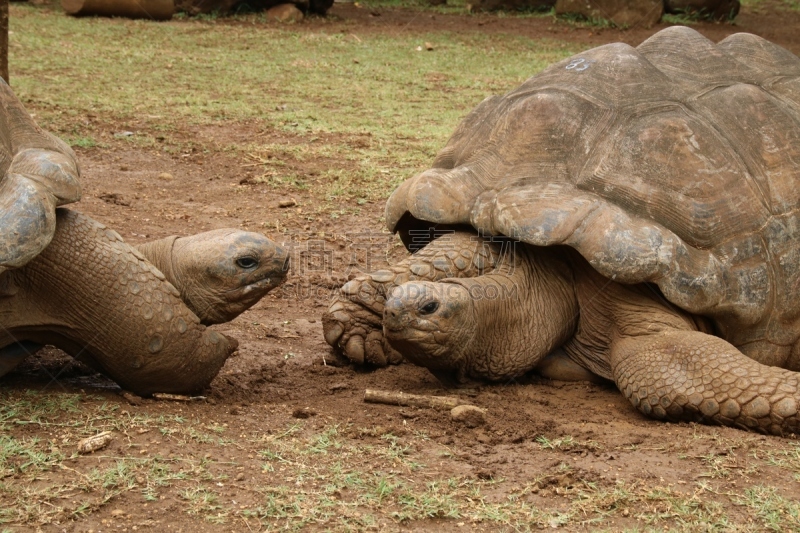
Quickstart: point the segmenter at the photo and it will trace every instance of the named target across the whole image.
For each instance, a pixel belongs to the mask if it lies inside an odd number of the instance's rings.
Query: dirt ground
[[[188,128],[175,134],[195,147],[170,156],[157,147],[137,147],[114,135],[147,127],[146,123],[113,124],[101,116],[87,117],[102,134],[103,147],[76,148],[83,172],[83,199],[77,207],[111,227],[132,243],[227,226],[265,232],[293,247],[295,268],[288,282],[238,319],[217,329],[240,340],[239,353],[228,361],[207,393],[207,400],[183,404],[145,400],[128,403],[115,388],[53,350],[47,349],[0,382],[5,390],[86,391],[93,394],[91,402],[117,404],[125,413],[182,414],[227,426],[231,432],[272,432],[298,419],[315,428],[334,423],[344,427],[373,427],[400,436],[423,431],[430,445],[415,447],[415,456],[426,465],[420,474],[434,478],[460,474],[498,483],[484,486],[484,492],[500,498],[546,473],[549,477],[526,496],[536,507],[553,510],[567,509],[575,486],[589,483],[612,488],[622,480],[626,487],[659,487],[694,500],[719,503],[734,529],[764,529],[757,513],[731,496],[767,480],[788,501],[800,498],[797,470],[760,460],[757,450],[793,450],[795,435],[780,438],[752,435],[733,429],[652,421],[637,413],[614,387],[593,384],[549,382],[532,375],[508,384],[474,386],[461,390],[445,390],[428,372],[408,364],[375,370],[354,369],[336,356],[323,340],[320,316],[330,300],[331,291],[352,273],[367,267],[365,255],[353,248],[354,238],[375,234],[369,267],[373,269],[405,252],[380,223],[383,207],[379,202],[362,205],[359,213],[307,220],[315,206],[312,196],[255,182],[246,162],[217,147],[256,136],[290,144],[308,142],[253,122]],[[617,41],[637,44],[662,27],[624,31],[575,26],[546,19],[490,15],[465,16],[434,14],[398,9],[366,9],[350,4],[335,4],[326,22],[311,18],[298,27],[312,31],[373,31],[412,32],[435,31],[510,33],[539,38],[550,36],[591,46]],[[145,505],[132,491],[103,504],[84,518],[66,517],[40,527],[52,531],[148,530],[254,530],[264,524],[233,521],[221,526],[182,512],[175,493]],[[693,27],[715,40],[739,31],[753,32],[800,53],[800,13],[760,4],[757,10],[744,8],[735,24],[699,24]],[[471,428],[451,420],[447,411],[364,404],[366,388],[466,397],[470,403],[487,409],[486,424]],[[225,460],[237,465],[221,494],[245,506],[252,497],[252,487],[272,481],[256,476],[259,464],[248,447],[226,446]],[[650,516],[663,516],[652,524],[637,517],[638,509],[606,509],[608,518],[597,525],[614,531],[629,528],[680,528],[680,519],[655,503]],[[382,520],[371,526],[378,529],[431,530],[498,529],[498,522],[472,523],[437,517],[421,521]],[[111,445],[109,453],[125,454],[130,445],[140,445],[164,455],[180,452],[180,446],[164,435],[132,435]],[[297,170],[309,176],[330,161],[305,161]],[[563,526],[573,530],[594,529],[578,519]],[[294,199],[297,205],[278,207],[286,199]],[[453,452],[444,460],[440,451],[445,448]],[[366,138],[346,142],[371,142]]]

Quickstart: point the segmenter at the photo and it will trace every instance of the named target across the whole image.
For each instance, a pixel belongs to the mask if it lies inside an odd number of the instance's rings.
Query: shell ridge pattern
[[[783,86],[788,86],[793,83],[800,85],[800,76],[791,76],[781,75],[766,79],[760,87],[766,92],[775,98],[781,101],[787,106],[791,108],[796,113],[800,113],[800,94],[797,95],[795,99],[786,94],[786,90]]]
[[[759,191],[760,201],[769,212],[773,212],[769,200],[772,196],[770,184],[759,164],[746,154],[742,154],[739,150],[732,150],[732,154],[738,159],[747,171],[748,178],[748,185],[758,191]],[[728,131],[715,118],[699,98],[695,101],[695,105],[691,106],[692,110],[703,118],[705,123],[717,132],[723,141],[727,146],[734,147],[735,132]],[[744,84],[732,84],[727,86],[718,88],[704,93],[701,98],[711,98],[712,94],[721,90],[728,90]],[[758,176],[763,176],[760,180]]]
[[[639,45],[637,49],[650,60],[652,64],[682,87],[682,93],[687,96],[710,85],[723,84],[734,82],[754,83],[763,77],[761,73],[740,62],[730,53],[696,31],[686,27],[673,26],[655,34]]]
[[[781,93],[775,93],[762,86],[758,87],[773,100],[781,103],[781,104],[794,109],[800,109],[800,102],[795,102],[792,100],[788,99]],[[800,131],[800,118],[797,114],[785,113],[784,114],[789,120],[793,122],[797,130]],[[788,156],[791,159],[793,168],[800,168],[800,156],[796,159],[792,158],[793,154],[789,153]],[[796,176],[800,177],[800,171],[798,171]],[[794,77],[795,80],[800,80],[800,77]]]
[[[532,88],[523,92],[519,93],[514,92],[504,97],[515,100],[522,100],[546,92],[561,92],[568,93],[582,99],[584,99],[599,107],[609,107],[608,102],[597,98],[593,95],[578,87],[559,85],[545,85],[540,87]]]
[[[513,182],[523,183],[531,179],[542,180],[546,178],[559,181],[573,181],[573,176],[578,174],[578,168],[597,146],[596,140],[609,130],[618,111],[606,102],[596,98],[582,90],[550,85],[513,95],[504,110],[507,114],[518,109],[520,116],[538,117],[535,125],[516,124],[512,121],[497,121],[497,125],[492,132],[492,145],[508,144],[497,141],[509,137],[508,133],[516,127],[525,143],[539,143],[545,150],[537,152],[537,156],[521,163],[504,158],[504,162],[509,171],[504,174],[504,183],[510,182],[508,176],[514,176]],[[556,152],[548,157],[548,145],[563,146],[560,158]],[[516,151],[506,145],[506,151],[516,158]],[[541,135],[550,135],[548,139],[541,139]],[[492,177],[493,184],[501,181]]]
[[[769,196],[754,177],[753,171],[735,148],[729,137],[718,126],[715,121],[709,119],[694,106],[690,102],[686,102],[681,104],[686,113],[701,122],[717,134],[719,142],[723,143],[730,157],[733,158],[740,167],[745,170],[746,183],[751,190],[758,193],[757,197],[765,212],[765,216],[770,216]]]
[[[781,74],[796,76],[800,75],[800,60],[791,52],[756,35],[747,33],[739,33],[728,36],[717,44],[717,48],[723,50],[742,64],[754,71],[768,75]]]
[[[641,181],[648,175],[640,173],[616,179],[606,176],[610,169],[604,170],[604,166],[610,164],[612,169],[619,168],[622,136],[607,135],[597,143],[594,157],[590,157],[576,182],[579,189],[594,192],[609,201],[634,209],[644,206],[653,219],[672,229],[684,219],[692,224],[682,229],[677,225],[679,237],[689,242],[696,241],[695,248],[706,249],[714,246],[726,233],[733,234],[754,227],[743,208],[751,205],[731,205],[726,211],[737,221],[735,226],[725,217],[713,220],[709,217],[720,212],[720,203],[742,202],[741,198],[726,198],[710,203],[710,199],[704,197],[699,200],[693,197],[687,187],[696,187],[694,181],[677,188],[669,188],[680,182],[667,186],[662,183],[646,183]],[[762,204],[761,220],[769,215],[768,199],[751,174],[728,138],[705,117],[680,101],[662,106],[641,108],[630,114],[623,114],[610,129],[621,132],[633,131],[638,122],[647,126],[655,123],[661,112],[675,109],[684,114],[688,125],[695,120],[697,125],[710,129],[707,133],[716,134],[716,141],[723,146],[721,161],[726,165],[720,168],[720,161],[713,161],[697,143],[694,130],[685,140],[690,146],[691,156],[706,164],[704,169],[694,164],[697,175],[709,178],[726,170],[739,170],[747,185],[754,193],[752,199]],[[670,197],[663,207],[688,205],[692,209],[686,209],[687,216],[676,215],[669,212],[660,213],[654,209],[662,203],[660,196]],[[643,196],[643,191],[648,191],[656,197]],[[637,164],[637,168],[641,168],[638,158],[632,158]],[[666,163],[671,162],[674,151]],[[697,216],[705,212],[708,217]],[[632,184],[631,179],[640,180]]]
[[[452,169],[456,167],[459,161],[464,158],[463,152],[468,149],[472,142],[481,143],[481,135],[483,131],[491,130],[499,115],[495,111],[497,106],[502,104],[503,97],[495,95],[486,98],[473,110],[466,115],[459,123],[445,146],[437,155],[433,165],[434,168],[443,168]]]
[[[647,57],[628,45],[621,45],[627,60],[622,62],[615,56],[613,51],[620,48],[620,43],[594,48],[582,54],[564,60],[531,77],[518,88],[506,94],[502,99],[524,98],[543,90],[555,90],[573,93],[597,105],[608,107],[616,107],[630,99],[625,96],[636,96],[632,100],[639,102],[647,101],[647,91],[640,91],[641,86],[661,85],[666,91],[652,91],[651,101],[663,102],[665,93],[670,94],[671,79],[649,61]],[[584,70],[568,69],[576,59],[585,61],[588,66]],[[620,83],[620,79],[631,78],[635,80],[648,79],[647,83]],[[564,78],[564,72],[572,74],[568,80]]]

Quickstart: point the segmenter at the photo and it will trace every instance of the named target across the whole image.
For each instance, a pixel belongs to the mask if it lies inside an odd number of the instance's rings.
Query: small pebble
[[[138,406],[143,403],[143,399],[139,396],[131,392],[127,391],[120,392],[120,396],[126,400],[130,405]]]
[[[93,436],[82,439],[77,444],[77,449],[80,454],[87,454],[105,448],[113,439],[113,433],[106,431]]]
[[[475,472],[477,478],[483,480],[489,480],[494,479],[495,475],[494,471],[487,469],[480,469]]]
[[[451,409],[451,418],[455,421],[463,423],[468,427],[473,428],[482,425],[486,422],[485,417],[485,410],[471,405],[461,405]]]
[[[293,411],[292,416],[299,419],[306,419],[312,416],[316,415],[316,412],[308,408],[298,408]]]

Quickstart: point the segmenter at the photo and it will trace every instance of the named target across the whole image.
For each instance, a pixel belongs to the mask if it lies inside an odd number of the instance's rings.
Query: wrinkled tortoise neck
[[[196,267],[195,258],[177,243],[181,238],[177,235],[142,244],[137,247],[147,260],[162,272],[167,280],[177,289],[184,304],[199,317],[202,323],[206,325],[225,322],[230,320],[222,310],[221,303],[212,297],[209,287],[204,287]]]
[[[180,271],[177,269],[174,261],[173,252],[174,245],[178,238],[177,236],[172,236],[141,244],[135,247],[147,260],[163,273],[165,277],[183,296],[184,292],[181,281]]]
[[[578,301],[575,293],[572,271],[556,249],[519,246],[509,259],[490,274],[456,281],[468,289],[473,300],[477,316],[483,317],[478,324],[469,364],[471,376],[495,380],[521,375],[530,370],[549,353],[573,336],[579,315]]]

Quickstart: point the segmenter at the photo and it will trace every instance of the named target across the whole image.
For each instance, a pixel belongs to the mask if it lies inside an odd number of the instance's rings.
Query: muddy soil
[[[690,494],[708,474],[708,462],[697,458],[725,454],[732,462],[747,463],[750,450],[762,445],[788,446],[794,436],[782,438],[747,435],[735,429],[655,422],[642,416],[610,385],[551,382],[530,376],[505,384],[473,386],[465,390],[447,390],[428,372],[408,364],[373,370],[353,368],[340,359],[323,341],[320,317],[334,288],[358,269],[377,268],[405,252],[381,227],[382,204],[364,204],[358,213],[307,220],[315,200],[303,192],[278,189],[249,180],[247,162],[214,148],[256,136],[289,142],[306,142],[254,122],[185,128],[174,134],[197,147],[170,156],[156,147],[137,148],[113,134],[147,128],[147,123],[114,124],[103,117],[89,117],[105,135],[102,148],[76,149],[83,168],[84,195],[77,208],[108,225],[132,243],[221,227],[238,227],[264,232],[291,245],[295,251],[294,271],[286,284],[236,320],[217,329],[240,340],[239,353],[228,361],[207,392],[208,401],[179,406],[146,400],[130,406],[108,382],[103,382],[55,350],[46,350],[0,382],[1,387],[59,391],[89,391],[132,412],[184,412],[244,430],[279,427],[308,411],[318,420],[360,426],[381,425],[399,435],[412,429],[426,433],[434,444],[458,450],[448,467],[432,451],[426,462],[430,469],[504,480],[518,486],[566,461],[574,472],[564,486],[577,481],[662,486]],[[325,21],[312,18],[295,27],[302,31],[418,32],[438,31],[500,33],[571,40],[589,47],[617,40],[637,44],[662,27],[620,30],[577,27],[547,19],[490,15],[443,15],[396,9],[364,9],[352,4],[336,4]],[[152,504],[146,512],[138,499],[126,495],[83,520],[52,526],[53,530],[120,529],[137,523],[175,530],[248,530],[239,522],[220,527],[175,511],[167,501]],[[744,9],[734,25],[705,23],[694,27],[715,41],[742,30],[759,34],[797,53],[800,49],[800,15],[762,3],[757,11]],[[486,424],[472,429],[451,420],[448,412],[367,404],[362,401],[366,387],[422,394],[456,394],[487,410]],[[724,491],[769,478],[786,498],[800,499],[800,487],[790,472],[764,466],[755,477],[737,467],[729,477],[709,479],[716,492],[705,492],[705,498],[725,503]],[[562,453],[545,452],[537,442],[542,435],[551,441],[566,437],[593,444]],[[562,508],[566,499],[557,483],[536,495],[533,503],[542,508]],[[381,235],[368,263],[352,249],[354,235]],[[388,521],[385,528],[458,529],[452,521],[401,523]],[[644,526],[622,513],[611,529]],[[247,465],[253,460],[232,446],[227,460]],[[732,520],[746,524],[748,511],[731,506],[727,512]],[[720,449],[719,440],[746,444]],[[309,161],[305,170],[311,174],[317,162]],[[235,498],[246,502],[246,490]],[[125,515],[128,521],[108,522]]]

